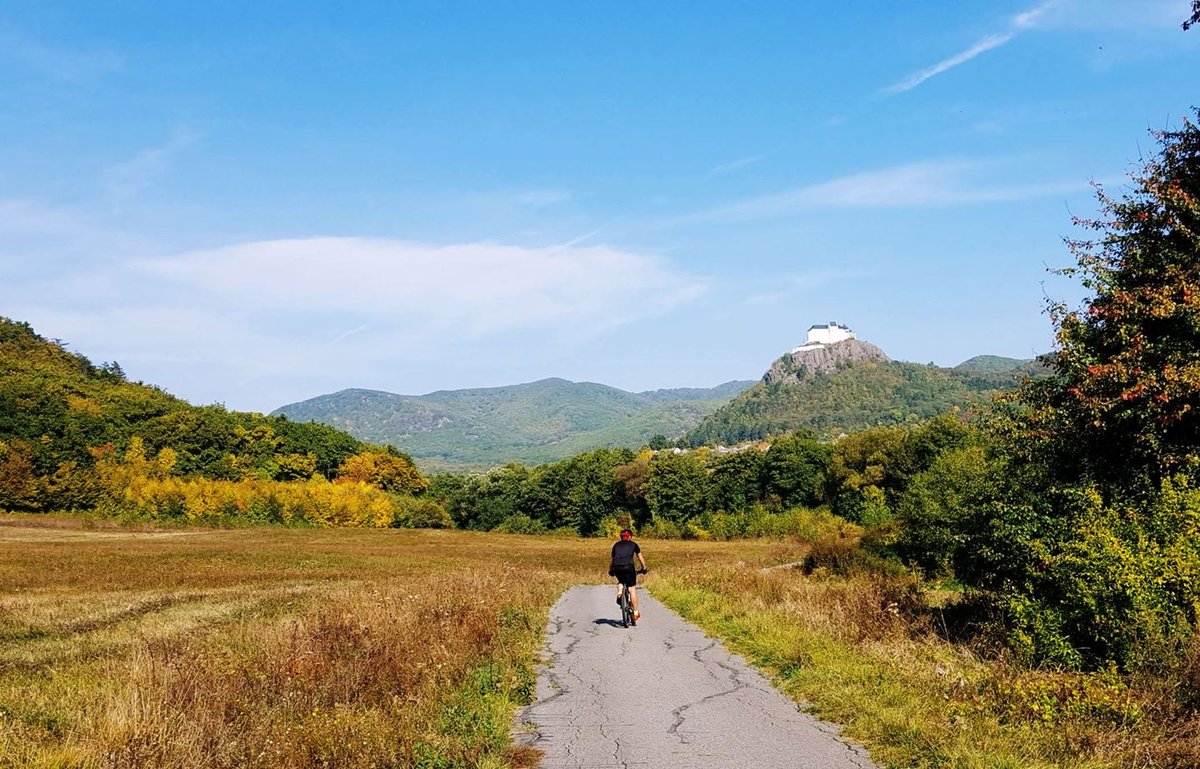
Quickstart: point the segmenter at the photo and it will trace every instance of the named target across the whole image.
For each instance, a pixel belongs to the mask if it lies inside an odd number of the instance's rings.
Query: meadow
[[[333,528],[137,529],[73,518],[0,515],[0,767],[531,767],[539,756],[511,743],[515,712],[532,698],[547,611],[565,587],[606,581],[607,540],[438,530]],[[811,541],[642,541],[652,568],[647,587],[661,599],[768,673],[784,691],[868,747],[880,765],[903,767],[1023,768],[1190,767],[1200,758],[1200,722],[1177,706],[1179,691],[1200,683],[1174,675],[1130,677],[1111,671],[1081,673],[1032,668],[1008,659],[1002,643],[965,626],[961,591],[930,584],[873,559],[847,532],[831,532]]]
[[[536,757],[509,752],[513,712],[532,697],[537,659],[549,607],[570,584],[606,581],[608,544],[603,540],[400,529],[131,529],[67,518],[2,516],[0,520],[0,767],[496,767],[530,762]],[[670,571],[691,564],[767,563],[791,557],[789,546],[766,543],[652,542],[648,547],[653,567]]]

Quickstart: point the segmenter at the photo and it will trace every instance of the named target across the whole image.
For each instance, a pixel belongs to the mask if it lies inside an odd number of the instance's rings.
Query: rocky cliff
[[[890,358],[876,345],[856,339],[847,339],[837,343],[804,349],[783,355],[775,361],[764,375],[762,381],[767,384],[784,383],[799,383],[816,374],[831,374],[843,368],[850,362],[889,362]]]

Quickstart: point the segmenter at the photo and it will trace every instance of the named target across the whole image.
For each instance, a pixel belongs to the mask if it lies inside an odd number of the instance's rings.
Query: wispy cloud
[[[1007,29],[1001,32],[988,35],[961,52],[911,74],[900,81],[883,89],[887,93],[901,93],[915,88],[926,81],[969,61],[986,52],[1007,44],[1022,32],[1036,27],[1048,11],[1059,4],[1062,0],[1048,0],[1037,6],[1014,16],[1009,21]]]
[[[519,206],[537,209],[547,207],[571,199],[572,194],[569,190],[555,189],[531,189],[511,193],[511,201]]]
[[[723,174],[739,170],[755,164],[766,158],[766,154],[759,154],[740,158],[714,166],[705,174],[710,176]]]
[[[69,281],[56,274],[0,276],[0,307],[105,358],[141,364],[128,369],[203,403],[235,396],[263,409],[281,402],[254,400],[248,391],[230,390],[230,383],[277,383],[274,392],[314,391],[393,379],[392,388],[419,376],[411,368],[440,368],[516,349],[528,360],[577,352],[604,332],[657,317],[701,297],[707,290],[706,280],[684,272],[660,256],[602,245],[564,244],[536,248],[483,242],[446,245],[349,236],[250,242],[159,258],[141,258],[91,271],[78,270]]]
[[[52,263],[85,258],[93,263],[104,259],[103,254],[110,253],[130,255],[144,253],[148,246],[146,239],[110,227],[85,210],[49,204],[33,198],[0,198],[0,273],[19,270],[24,273],[35,273]]]
[[[120,211],[124,204],[135,197],[152,184],[167,171],[174,156],[193,143],[197,137],[191,130],[184,128],[176,128],[166,142],[159,145],[141,150],[134,157],[109,167],[104,173],[106,196],[114,211]]]
[[[744,304],[757,307],[774,305],[796,301],[797,295],[830,285],[837,282],[847,280],[857,280],[873,274],[863,269],[813,269],[803,274],[786,278],[775,278],[770,288],[751,293],[744,298]],[[844,261],[846,255],[840,255],[837,260]],[[813,261],[819,261],[815,256]]]
[[[1080,182],[1033,182],[1006,184],[986,181],[987,173],[995,164],[977,161],[953,160],[934,160],[907,164],[853,174],[772,194],[751,198],[722,206],[688,217],[692,219],[733,221],[775,217],[811,210],[835,208],[900,208],[944,206],[1009,201],[1064,194],[1087,188]]]
[[[106,50],[81,50],[49,45],[38,41],[13,29],[0,25],[0,61],[6,60],[20,67],[60,81],[77,82],[84,81],[123,69],[125,59],[115,52]]]
[[[484,242],[443,246],[383,239],[326,237],[248,243],[136,263],[146,274],[217,297],[222,304],[294,312],[299,306],[310,312],[342,313],[412,326],[420,325],[456,334],[483,335],[515,329],[568,324],[578,327],[623,324],[695,297],[703,288],[699,282],[677,272],[657,257],[603,246],[560,245],[537,249]],[[259,287],[269,284],[273,290],[265,295]]]

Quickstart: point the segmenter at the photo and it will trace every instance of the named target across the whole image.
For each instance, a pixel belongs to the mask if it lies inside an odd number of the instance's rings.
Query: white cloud
[[[326,237],[256,242],[138,262],[138,268],[171,283],[205,291],[211,298],[237,306],[304,312],[344,313],[408,324],[419,323],[459,333],[484,334],[557,324],[614,325],[670,308],[699,294],[701,284],[676,272],[654,257],[602,246],[558,246],[530,248],[489,243],[474,243],[442,246],[384,239]]]
[[[985,52],[1001,46],[1010,41],[1015,35],[1011,33],[996,35],[991,35],[979,41],[969,48],[955,55],[910,75],[901,81],[886,88],[885,92],[898,93],[910,90],[933,77],[943,73],[968,61]]]
[[[943,206],[1010,201],[1070,193],[1087,187],[1079,182],[1041,182],[1016,184],[980,183],[975,180],[992,165],[978,162],[943,160],[919,162],[854,174],[773,194],[756,197],[712,209],[689,218],[728,220],[743,220],[773,217],[811,210],[834,208],[901,208]]]
[[[109,228],[86,211],[64,206],[53,205],[27,198],[0,198],[0,269],[7,271],[35,272],[45,269],[48,263],[84,258],[94,263],[105,259],[105,254],[143,254],[148,247],[145,239]]]
[[[1060,4],[1061,0],[1047,0],[1036,7],[1018,14],[1009,20],[1008,29],[1002,32],[988,35],[961,52],[911,74],[900,81],[884,89],[888,93],[901,93],[912,89],[932,78],[971,60],[984,53],[1004,45],[1016,37],[1019,33],[1036,27],[1049,11]]]
[[[123,204],[139,194],[167,171],[174,156],[194,142],[196,135],[186,128],[177,128],[165,143],[142,150],[129,160],[111,166],[104,173],[107,197],[113,209],[119,211]]]
[[[438,371],[478,355],[518,357],[527,362],[581,348],[602,332],[658,316],[703,295],[706,285],[656,256],[600,245],[563,244],[537,248],[490,243],[444,245],[352,237],[326,237],[245,243],[153,259],[141,258],[92,272],[84,269],[66,278],[49,273],[0,286],[0,306],[45,334],[65,338],[97,360],[119,359],[130,373],[193,400],[270,409],[296,394],[374,383],[394,390],[423,379],[414,370]]]

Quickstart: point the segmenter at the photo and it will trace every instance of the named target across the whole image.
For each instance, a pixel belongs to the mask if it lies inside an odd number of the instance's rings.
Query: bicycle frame
[[[633,612],[629,586],[622,584],[622,588],[620,605],[622,612],[622,627],[636,626],[636,621],[633,616]]]

